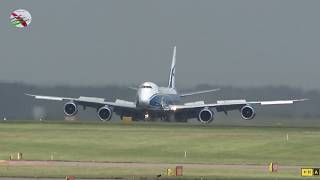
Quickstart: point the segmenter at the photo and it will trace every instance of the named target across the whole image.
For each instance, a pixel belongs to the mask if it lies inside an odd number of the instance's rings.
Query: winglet
[[[36,95],[25,93],[25,95],[35,97]]]
[[[292,101],[294,102],[300,102],[305,101],[309,101],[310,99],[305,98],[303,99],[298,99]]]

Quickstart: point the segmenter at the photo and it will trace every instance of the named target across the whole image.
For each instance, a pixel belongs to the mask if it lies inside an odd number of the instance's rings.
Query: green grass
[[[0,123],[0,159],[8,159],[10,155],[14,155],[18,152],[22,152],[25,160],[50,160],[52,155],[55,160],[78,161],[128,162],[178,163],[205,163],[238,164],[261,164],[265,165],[271,162],[277,162],[281,165],[297,165],[320,166],[319,148],[320,128],[310,128],[260,127],[223,127],[182,124],[168,124],[140,123],[129,125],[125,125],[113,123]],[[194,169],[186,172],[190,176],[208,176],[223,177],[224,173],[233,178],[232,170],[224,170],[218,171],[210,169],[198,170]],[[131,170],[123,171],[101,169],[105,174],[101,174],[99,168],[91,172],[97,176],[130,175]],[[22,175],[27,167],[20,167],[15,170],[5,166],[0,166],[0,176],[10,175],[19,174],[17,169],[22,169]],[[153,169],[146,171],[137,169],[136,171],[148,175],[165,170]],[[281,177],[299,177],[299,172],[284,172]],[[76,168],[69,167],[60,169],[76,171],[84,176],[87,172]],[[236,170],[242,172],[245,177],[253,177],[257,172],[250,173],[245,170]],[[53,167],[41,167],[46,169],[43,174],[50,174],[54,171]],[[271,177],[268,173],[264,172],[265,177]],[[289,134],[289,141],[286,141],[286,134]],[[187,150],[187,158],[183,157]],[[241,177],[239,174],[233,177]]]

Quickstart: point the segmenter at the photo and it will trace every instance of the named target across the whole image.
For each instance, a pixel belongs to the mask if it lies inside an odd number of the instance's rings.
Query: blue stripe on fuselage
[[[178,95],[170,94],[154,94],[154,95],[150,97],[149,105],[153,107],[158,107],[160,108],[162,103],[164,103],[164,105],[173,105],[180,101],[180,97]]]

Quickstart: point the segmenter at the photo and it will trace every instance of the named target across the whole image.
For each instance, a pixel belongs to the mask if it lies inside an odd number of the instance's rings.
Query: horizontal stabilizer
[[[134,87],[128,87],[129,89],[134,90],[138,90],[138,88]]]
[[[205,104],[204,101],[195,101],[197,102],[192,102],[186,103],[183,105],[201,105]]]
[[[181,94],[178,96],[183,97],[190,96],[194,95],[207,93],[212,92],[218,91],[221,89],[210,89],[212,90],[208,90],[193,92]]]

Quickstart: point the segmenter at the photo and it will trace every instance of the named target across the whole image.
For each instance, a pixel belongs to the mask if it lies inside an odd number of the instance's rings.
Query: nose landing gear
[[[149,114],[146,112],[144,115],[144,119],[147,120],[149,118]]]

